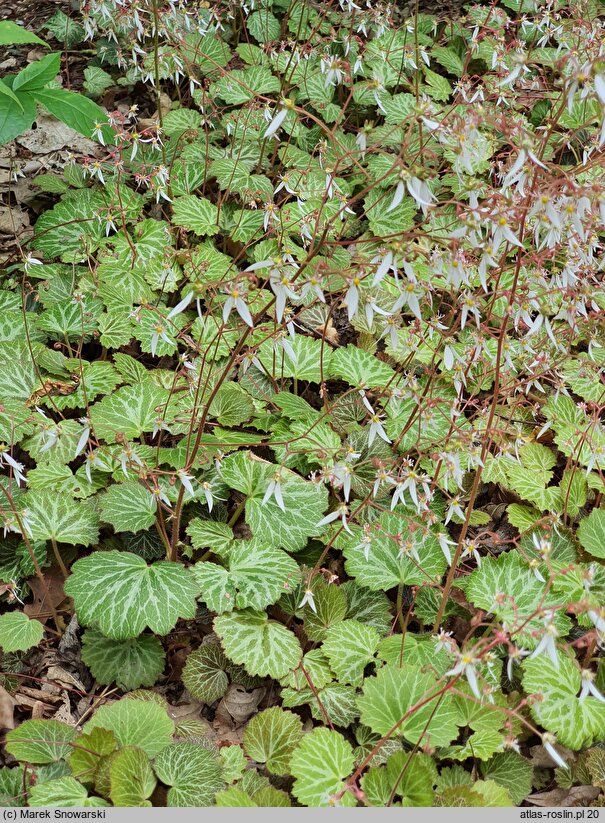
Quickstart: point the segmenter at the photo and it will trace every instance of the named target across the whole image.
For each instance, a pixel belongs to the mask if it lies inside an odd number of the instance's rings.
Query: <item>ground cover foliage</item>
[[[99,144],[95,156],[36,179],[49,202],[16,260],[5,268],[0,296],[0,451],[2,707],[19,706],[5,721],[0,798],[12,805],[427,806],[602,805],[605,782],[605,620],[604,403],[605,65],[604,16],[598,2],[505,0],[498,6],[467,5],[462,18],[447,21],[377,3],[250,0],[243,4],[89,0],[74,19],[58,13],[43,33],[55,50],[94,46],[82,90],[92,102],[68,123]],[[69,635],[91,688],[59,678],[64,696],[28,710],[19,690],[58,680],[35,666]],[[47,59],[38,102],[58,100],[57,58]],[[0,103],[7,110],[28,79],[8,82]]]

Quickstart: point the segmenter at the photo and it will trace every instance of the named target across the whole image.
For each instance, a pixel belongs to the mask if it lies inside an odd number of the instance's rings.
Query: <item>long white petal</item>
[[[404,183],[401,180],[397,185],[394,196],[390,205],[388,209],[387,208],[387,213],[393,210],[402,202],[405,191]]]
[[[190,292],[187,296],[180,301],[167,315],[167,320],[182,313],[192,300],[193,298],[193,292]]]
[[[284,121],[288,113],[288,108],[282,108],[272,119],[267,128],[263,136],[265,139],[273,135],[280,127]]]

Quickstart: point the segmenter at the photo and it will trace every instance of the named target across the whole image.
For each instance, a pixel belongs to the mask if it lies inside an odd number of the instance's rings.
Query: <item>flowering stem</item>
[[[228,527],[233,527],[240,517],[244,510],[247,498],[244,496],[238,505],[228,523]]]
[[[58,565],[65,579],[69,576],[69,572],[62,558],[57,545],[56,539],[53,536],[51,539],[51,543],[54,555]]]

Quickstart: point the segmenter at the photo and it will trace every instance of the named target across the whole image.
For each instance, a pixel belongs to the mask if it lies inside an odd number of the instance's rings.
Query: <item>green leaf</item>
[[[241,778],[247,766],[247,760],[240,746],[235,744],[221,747],[220,758],[223,774],[223,778],[226,783],[232,783]]]
[[[526,694],[541,694],[541,699],[531,703],[531,712],[534,719],[549,731],[555,734],[559,743],[574,750],[579,750],[590,745],[596,740],[601,740],[605,721],[605,704],[590,695],[581,701],[578,696],[581,685],[581,671],[576,661],[566,654],[558,652],[559,668],[555,667],[549,656],[543,655],[523,662],[523,686]]]
[[[116,435],[121,432],[127,439],[133,439],[145,432],[151,432],[157,418],[162,416],[162,410],[167,399],[167,392],[162,388],[150,382],[145,382],[119,389],[91,407],[91,418],[97,437],[108,442],[116,442]]]
[[[94,98],[101,96],[105,90],[112,86],[114,82],[110,74],[106,72],[98,66],[89,66],[84,69],[84,87],[88,95]]]
[[[322,380],[326,379],[330,371],[330,364],[333,356],[330,348],[323,341],[310,338],[300,334],[289,341],[295,356],[293,361],[284,351],[280,354],[276,354],[273,341],[268,341],[262,344],[258,351],[258,357],[260,361],[270,374],[275,374],[283,378],[294,378],[319,384]]]
[[[221,639],[223,647],[228,657],[237,664],[243,665],[248,673],[252,675],[269,676],[277,679],[284,676],[299,663],[303,652],[296,636],[281,624],[269,620],[266,614],[247,609],[239,612],[235,612],[215,618],[214,629]]]
[[[19,807],[25,805],[24,788],[27,788],[27,778],[24,782],[24,768],[12,768],[2,767],[0,770],[0,807]]]
[[[446,568],[446,562],[434,532],[423,533],[422,529],[410,530],[409,524],[414,523],[414,519],[386,512],[376,522],[376,527],[372,535],[372,541],[367,561],[365,555],[365,546],[361,543],[362,531],[360,527],[350,527],[354,537],[347,537],[343,544],[343,549],[346,560],[345,566],[348,574],[356,578],[359,584],[375,591],[383,591],[400,584],[421,585],[440,579]],[[420,561],[418,562],[410,551],[415,552]],[[408,543],[412,548],[408,550]]]
[[[93,728],[90,733],[79,735],[74,742],[71,753],[68,758],[69,765],[73,776],[81,782],[87,784],[95,784],[96,776],[104,758],[114,752],[118,746],[116,738],[113,732],[102,728]]]
[[[345,617],[347,609],[347,599],[342,587],[332,585],[319,588],[314,592],[315,612],[307,605],[305,615],[305,631],[309,639],[315,642],[325,640],[326,630],[333,626],[339,625]]]
[[[42,59],[32,62],[16,75],[13,81],[12,86],[13,91],[36,91],[43,88],[45,85],[56,77],[60,70],[60,63],[61,55],[57,53],[45,55]]]
[[[189,523],[186,530],[191,540],[194,549],[200,550],[208,548],[212,548],[214,554],[221,556],[227,552],[230,548],[234,539],[233,530],[227,524],[216,521],[202,520],[199,518],[194,518]]]
[[[593,556],[601,559],[605,559],[605,510],[601,509],[593,509],[587,517],[585,517],[580,521],[577,534],[582,547]]]
[[[221,466],[221,477],[231,487],[243,492],[248,496],[245,509],[247,522],[255,538],[276,548],[286,548],[291,551],[304,547],[309,537],[318,532],[317,523],[322,519],[327,503],[327,492],[324,487],[308,482],[292,471],[282,469],[280,473],[282,481],[281,486],[285,512],[280,507],[273,497],[263,502],[266,489],[280,467],[260,459],[248,452],[238,452],[225,458]],[[302,511],[306,512],[303,519],[298,513]]]
[[[34,764],[44,764],[56,762],[67,756],[71,749],[70,744],[77,735],[76,729],[68,724],[54,720],[26,720],[15,729],[10,731],[6,735],[6,750],[17,760]]]
[[[57,40],[69,48],[83,41],[85,36],[85,31],[83,26],[74,19],[69,17],[58,8],[54,15],[45,22],[44,28],[52,33]]]
[[[370,626],[366,626],[356,620],[345,620],[327,630],[325,639],[322,647],[338,680],[344,683],[358,686],[362,684],[364,670],[368,663],[373,660],[380,638],[378,631]]]
[[[333,352],[330,364],[329,377],[344,379],[350,386],[373,388],[383,388],[391,384],[395,376],[395,372],[392,368],[369,353],[353,345],[340,348]]]
[[[109,685],[115,682],[118,687],[128,691],[144,686],[153,686],[162,672],[165,664],[165,656],[160,640],[154,636],[146,635],[121,641],[105,637],[100,632],[90,629],[83,634],[82,660],[89,667],[94,678],[102,685]]]
[[[205,198],[189,195],[185,195],[174,200],[172,205],[173,213],[173,223],[195,233],[200,236],[216,234],[219,230],[218,221],[218,209],[213,203]]]
[[[162,782],[171,787],[168,792],[168,807],[206,807],[212,805],[216,794],[224,785],[220,766],[210,751],[194,744],[184,742],[174,744],[164,749],[155,760],[154,766],[157,775]]]
[[[481,567],[475,570],[472,574],[456,583],[465,593],[468,600],[478,607],[494,614],[507,626],[509,631],[514,632],[515,642],[523,648],[533,649],[537,644],[535,633],[541,634],[543,627],[542,612],[549,607],[559,605],[560,596],[547,589],[546,584],[538,580],[529,568],[527,563],[516,550],[500,554],[497,558],[488,557],[482,559]],[[554,618],[555,624],[561,634],[567,634],[571,625],[570,620],[561,609],[556,609]]]
[[[374,185],[364,199],[364,208],[372,233],[378,237],[387,237],[391,235],[397,235],[410,229],[414,226],[414,220],[417,210],[416,202],[410,197],[404,197],[401,203],[392,210],[388,211],[392,196],[390,192],[386,194],[378,187]],[[350,346],[346,348],[356,348]]]
[[[5,92],[9,88],[1,81],[3,92],[0,96],[0,145],[6,144],[31,127],[36,117],[36,106],[33,97],[28,93],[23,92],[19,94],[17,102],[12,99],[13,95]]]
[[[61,543],[86,546],[97,542],[99,533],[98,516],[92,505],[87,501],[77,501],[65,495],[59,495],[52,491],[31,491],[23,498],[27,512],[30,535],[34,540],[54,540]]]
[[[113,144],[114,130],[108,125],[107,114],[96,103],[81,94],[63,89],[33,89],[32,93],[37,102],[44,106],[48,111],[68,126],[89,139],[94,139],[97,124],[102,124],[103,138],[108,145]]]
[[[528,760],[521,755],[513,751],[505,751],[494,755],[490,760],[485,763],[480,764],[481,774],[484,779],[490,779],[507,789],[514,804],[519,805],[531,792],[532,787],[533,769]]]
[[[202,702],[210,704],[221,698],[226,693],[229,683],[227,673],[230,664],[218,644],[208,644],[202,646],[188,655],[182,674],[183,683],[193,697]]]
[[[423,67],[424,77],[425,80],[428,85],[426,92],[428,96],[438,101],[444,101],[450,98],[452,90],[450,85],[446,78],[439,74],[430,70],[426,67]]]
[[[295,779],[292,793],[302,805],[315,807],[333,805],[331,798],[344,788],[344,779],[350,775],[354,764],[353,751],[351,745],[340,733],[323,728],[317,728],[304,736],[300,744],[291,757],[291,772]],[[355,805],[344,794],[341,805]]]
[[[384,766],[374,766],[362,777],[361,786],[369,801],[375,806],[385,807],[391,804],[393,798],[399,798],[404,807],[427,807],[433,805],[433,787],[436,771],[433,761],[426,755],[399,751],[391,755]]]
[[[220,387],[210,405],[209,415],[224,426],[236,426],[248,421],[254,412],[254,404],[252,398],[238,383],[227,383]]]
[[[271,773],[279,775],[286,775],[290,773],[290,757],[302,737],[302,724],[299,718],[291,712],[285,711],[278,707],[273,707],[263,711],[251,718],[245,729],[243,743],[246,754],[258,763],[265,763],[267,768]]]
[[[0,45],[10,45],[17,44],[34,43],[48,47],[47,43],[35,34],[9,20],[4,20],[0,22]]]
[[[464,71],[464,62],[454,49],[437,46],[431,47],[431,56],[451,74],[457,77],[461,77]]]
[[[402,667],[390,663],[378,671],[375,677],[365,678],[363,694],[357,701],[361,710],[361,722],[378,735],[387,735],[397,726],[395,734],[415,744],[422,740],[432,746],[447,746],[457,735],[456,714],[452,698],[449,694],[434,696],[439,690],[434,677],[423,671],[424,667],[404,663]],[[424,704],[411,712],[418,703]]]
[[[264,547],[256,541],[236,541],[228,555],[226,561],[228,569],[211,562],[199,562],[193,568],[193,574],[201,590],[201,598],[207,605],[210,610],[219,613],[229,612],[236,608],[251,608],[260,610],[276,602],[285,590],[293,585],[299,575],[298,564],[284,552],[277,549]]]
[[[133,481],[112,485],[100,499],[100,515],[102,520],[111,524],[116,532],[137,532],[152,526],[155,521],[157,502],[155,496],[140,483]]]
[[[151,807],[151,803],[148,799],[155,787],[156,779],[148,755],[139,748],[132,746],[125,746],[112,757],[109,769],[110,789],[110,797],[115,807]]]
[[[73,194],[42,214],[38,219],[35,226],[34,248],[40,251],[48,258],[58,257],[74,262],[85,259],[88,253],[97,248],[103,235],[103,228],[100,221],[91,217],[98,210],[102,209],[105,204],[104,198],[98,193],[86,188]]]
[[[86,788],[72,777],[64,776],[57,779],[44,782],[31,788],[28,803],[29,807],[106,807],[110,805],[107,801],[99,797],[89,797]]]
[[[142,558],[128,552],[110,551],[96,553],[76,561],[72,568],[72,573],[65,584],[65,592],[74,599],[76,611],[80,620],[84,625],[97,624],[105,636],[122,640],[137,636],[148,626],[155,634],[164,635],[169,633],[179,618],[190,619],[195,616],[197,587],[190,572],[179,563],[168,561],[160,561],[149,566]]]
[[[40,643],[44,633],[43,625],[37,620],[31,619],[22,612],[14,611],[0,615],[0,646],[5,653],[20,651],[26,651]]]
[[[0,94],[9,98],[16,104],[21,112],[24,112],[23,106],[18,96],[14,92],[4,81],[0,80]]]
[[[113,732],[120,746],[135,746],[147,754],[150,758],[154,757],[170,744],[174,730],[174,724],[164,707],[154,702],[125,698],[112,704],[101,706],[83,728],[84,733],[89,734],[93,729],[102,728]]]
[[[246,25],[250,34],[260,43],[268,43],[277,39],[280,35],[281,27],[279,21],[266,7],[254,12],[248,16]]]

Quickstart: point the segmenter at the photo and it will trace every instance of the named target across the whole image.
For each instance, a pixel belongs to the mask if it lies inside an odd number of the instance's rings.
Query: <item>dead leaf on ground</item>
[[[235,684],[231,684],[227,692],[220,702],[216,710],[215,723],[221,723],[233,729],[242,725],[256,712],[261,701],[265,694],[265,688],[258,688],[251,691],[246,691],[242,686]]]
[[[67,147],[71,152],[87,155],[93,155],[98,147],[95,142],[79,134],[68,126],[49,115],[40,112],[36,120],[36,128],[28,129],[16,138],[16,142],[33,154],[40,155],[50,154]]]
[[[0,687],[0,730],[11,730],[15,728],[14,713],[15,701],[8,691],[1,686]]]
[[[12,237],[21,235],[30,225],[29,216],[27,212],[17,207],[4,206],[0,205],[0,234],[8,235]]]
[[[52,617],[52,607],[56,608],[65,600],[65,596],[63,587],[64,581],[61,571],[57,567],[52,567],[44,571],[44,578],[46,585],[46,589],[37,577],[30,578],[27,582],[34,596],[34,602],[25,604],[23,611],[32,619],[37,619],[44,624],[48,619]]]
[[[545,749],[543,745],[539,744],[530,748],[531,764],[534,767],[553,768],[557,765]],[[563,760],[571,764],[575,759],[575,756],[573,752],[557,743],[554,747]]]
[[[600,793],[600,789],[592,786],[578,786],[568,789],[558,788],[547,792],[537,793],[527,797],[527,801],[537,806],[552,807],[572,807],[593,805],[592,803]]]

